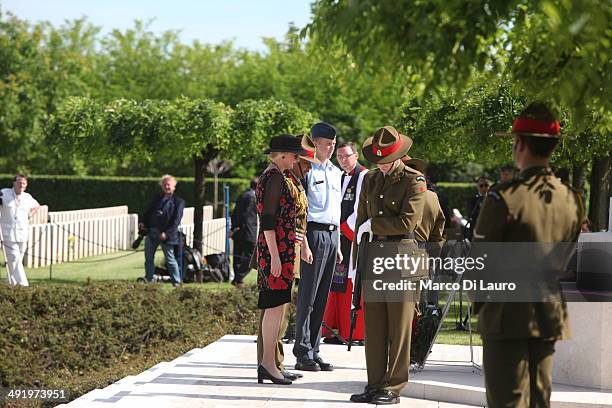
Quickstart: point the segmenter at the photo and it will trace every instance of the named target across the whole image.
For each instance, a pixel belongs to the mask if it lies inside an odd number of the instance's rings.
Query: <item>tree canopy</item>
[[[588,122],[591,114],[608,115],[612,108],[612,98],[610,94],[612,35],[609,23],[612,19],[612,3],[593,0],[543,0],[465,1],[461,2],[400,0],[319,0],[313,4],[313,21],[304,31],[315,41],[326,46],[344,46],[362,65],[389,66],[419,75],[430,89],[440,85],[445,85],[461,89],[469,85],[475,73],[505,74],[520,93],[528,97],[554,101],[577,117],[576,124]],[[597,124],[610,132],[610,122]]]
[[[58,139],[48,121],[67,97],[89,97],[93,103],[133,104],[148,101],[146,105],[135,107],[134,115],[148,115],[163,107],[163,101],[174,101],[182,97],[192,100],[213,100],[233,108],[249,100],[272,99],[296,106],[336,125],[343,140],[359,140],[396,115],[404,97],[412,92],[408,81],[387,71],[375,72],[361,69],[339,49],[329,49],[324,52],[300,39],[295,28],[291,29],[283,41],[267,39],[264,53],[237,49],[231,42],[211,45],[197,42],[188,45],[181,42],[178,32],[153,33],[146,22],[136,22],[132,28],[101,35],[100,30],[85,19],[70,21],[58,27],[47,23],[31,24],[12,15],[0,13],[0,112],[0,142],[8,147],[0,152],[0,171],[77,174],[147,175],[163,172],[187,175],[191,172],[190,161],[177,158],[168,167],[151,160],[145,153],[136,151],[124,160],[105,159],[103,165],[94,157],[85,157],[78,152],[60,157],[50,142]],[[248,173],[241,162],[232,169],[240,174]],[[89,148],[108,146],[94,141]],[[155,142],[150,129],[143,131]]]

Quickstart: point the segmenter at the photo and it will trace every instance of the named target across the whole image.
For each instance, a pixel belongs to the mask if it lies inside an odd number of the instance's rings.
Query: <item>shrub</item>
[[[213,291],[186,287],[170,291],[164,290],[158,285],[117,282],[74,285],[33,286],[28,288],[0,286],[0,349],[4,352],[0,369],[0,387],[38,387],[67,389],[73,399],[95,388],[102,388],[128,375],[134,375],[164,360],[171,360],[193,348],[205,346],[225,334],[255,334],[257,329],[258,314],[255,289]]]

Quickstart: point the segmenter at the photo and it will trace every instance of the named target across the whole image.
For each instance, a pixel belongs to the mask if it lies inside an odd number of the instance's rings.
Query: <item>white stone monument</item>
[[[553,368],[553,381],[556,383],[586,387],[602,391],[612,391],[612,302],[568,302],[568,310],[572,339],[557,342]],[[590,254],[599,253],[599,259],[594,263],[600,266],[595,273],[600,277],[608,274],[612,280],[612,269],[609,265],[612,258],[612,197],[611,197],[608,229],[606,232],[584,233],[580,235],[578,243],[578,275],[580,280],[581,267],[588,263],[593,269],[593,260]],[[584,254],[585,248],[589,253],[589,260],[585,259]],[[594,273],[589,269],[586,273]]]

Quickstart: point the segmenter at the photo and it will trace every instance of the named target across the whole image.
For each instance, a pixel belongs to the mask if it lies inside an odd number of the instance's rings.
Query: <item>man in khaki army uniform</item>
[[[437,243],[441,244],[444,240],[444,228],[446,219],[441,207],[437,194],[428,189],[425,192],[426,201],[421,222],[415,230],[416,240],[421,243],[426,242]],[[427,164],[423,160],[406,155],[401,159],[405,165],[414,169],[425,175],[425,171]]]
[[[419,244],[427,249],[428,255],[432,257],[439,257],[443,244],[445,240],[444,231],[446,219],[437,194],[428,188],[425,192],[425,199],[426,199],[421,222],[415,230],[416,239]],[[402,162],[407,166],[412,168],[418,171],[424,175],[427,165],[423,160],[406,155],[402,158]],[[430,303],[438,304],[438,291],[426,290],[421,293],[421,299]],[[430,278],[434,279],[433,271],[431,271]],[[419,313],[423,313],[422,309]]]
[[[533,103],[526,108],[515,121],[511,133],[497,134],[514,137],[513,155],[515,163],[520,172],[517,179],[496,185],[487,195],[474,231],[474,241],[501,242],[532,242],[551,243],[576,241],[585,215],[583,205],[579,195],[555,177],[549,166],[549,159],[560,137],[560,126],[547,107],[540,103]],[[483,341],[483,358],[487,399],[489,407],[549,407],[552,387],[552,377],[551,372],[555,341],[567,338],[569,331],[565,302],[561,301],[544,303],[531,302],[517,303],[475,303],[475,311],[479,313],[479,327]]]
[[[363,156],[379,168],[365,174],[360,194],[356,225],[357,235],[353,245],[358,245],[364,232],[370,232],[374,241],[402,241],[414,242],[414,231],[421,222],[425,200],[426,183],[423,174],[404,165],[400,159],[406,154],[412,145],[412,140],[398,132],[392,126],[385,126],[365,141],[362,147]],[[408,382],[410,357],[410,343],[411,327],[415,306],[414,300],[403,302],[364,302],[364,313],[366,340],[365,348],[368,383],[363,393],[351,395],[352,402],[366,402],[378,404],[398,404],[400,392]],[[364,271],[356,271],[363,275]]]

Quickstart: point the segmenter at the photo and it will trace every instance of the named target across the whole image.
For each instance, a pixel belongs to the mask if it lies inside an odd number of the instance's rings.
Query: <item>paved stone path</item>
[[[348,402],[351,393],[360,392],[365,384],[366,376],[363,347],[354,347],[349,353],[344,346],[322,344],[321,355],[334,364],[335,370],[331,372],[304,372],[304,378],[289,386],[256,383],[256,347],[253,336],[240,336],[228,335],[204,348],[195,349],[170,362],[163,362],[138,375],[127,377],[103,389],[95,390],[63,406],[68,407],[103,407],[107,408],[124,407],[246,407],[250,408],[269,407],[289,408],[298,407],[330,407],[334,408],[370,406]],[[470,360],[469,348],[462,346],[435,345],[432,355],[432,363],[422,372],[411,375],[411,381],[402,398],[400,407],[427,408],[443,407],[448,408],[485,405],[483,375],[466,362]],[[599,393],[584,389],[555,385],[553,396],[553,408],[575,407],[598,408],[612,405],[612,393]],[[286,363],[290,369],[295,362],[290,345],[286,349]],[[475,347],[474,360],[480,364],[482,352],[480,347]]]

